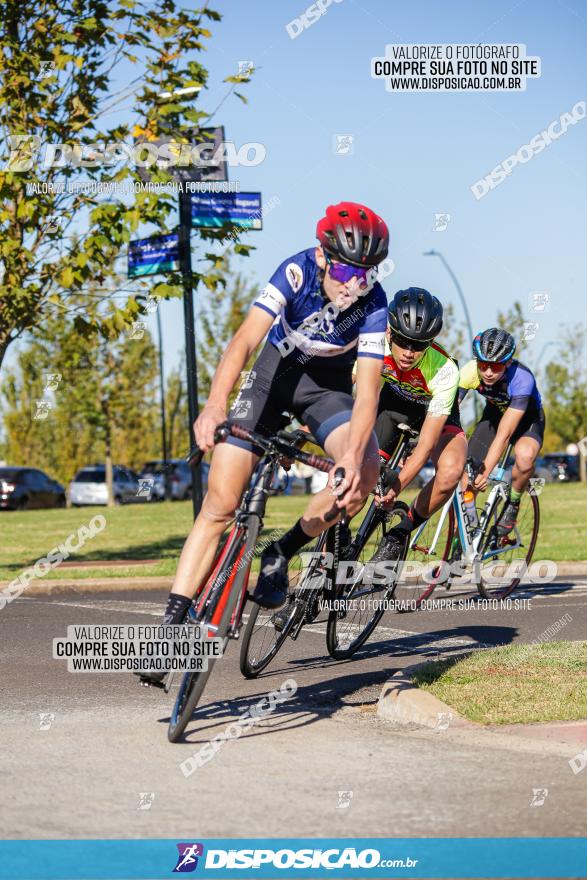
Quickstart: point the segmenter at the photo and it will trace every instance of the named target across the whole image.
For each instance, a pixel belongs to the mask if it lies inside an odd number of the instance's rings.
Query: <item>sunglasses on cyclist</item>
[[[364,283],[366,284],[368,280],[372,275],[374,267],[363,268],[344,263],[334,261],[326,252],[325,257],[330,271],[330,275],[333,280],[340,283],[348,283],[353,277],[357,278],[360,284]]]
[[[402,349],[412,350],[416,352],[423,352],[429,347],[430,343],[429,341],[412,340],[392,332],[390,335],[392,343],[394,343]]]
[[[492,362],[488,361],[478,360],[478,366],[482,369],[486,369],[490,368],[494,371],[499,371],[500,368],[505,367],[505,364],[498,362]]]

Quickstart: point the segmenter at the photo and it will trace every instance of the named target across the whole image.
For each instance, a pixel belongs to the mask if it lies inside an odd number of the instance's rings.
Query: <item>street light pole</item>
[[[432,249],[422,254],[426,256],[437,256],[442,262],[450,276],[454,284],[460,299],[464,312],[468,330],[471,343],[472,343],[474,336],[469,310],[461,287],[456,276],[444,256],[439,252]],[[475,414],[475,421],[478,421],[479,417],[478,402],[475,396],[473,401]]]

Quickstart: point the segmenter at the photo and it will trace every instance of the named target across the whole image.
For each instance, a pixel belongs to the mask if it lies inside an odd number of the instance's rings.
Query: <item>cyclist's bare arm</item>
[[[481,488],[486,484],[487,479],[499,461],[508,444],[511,437],[520,423],[525,413],[525,410],[509,407],[500,420],[495,437],[488,450],[484,464],[484,470],[479,476],[475,482],[476,487]]]
[[[212,450],[214,443],[214,431],[217,425],[227,418],[226,410],[228,398],[249,358],[268,332],[275,318],[262,309],[256,307],[252,307],[245,320],[233,337],[221,359],[215,373],[207,403],[194,425],[194,429],[197,445],[204,451]]]
[[[364,496],[366,490],[360,488],[362,470],[366,452],[371,439],[377,413],[380,389],[381,360],[362,356],[357,362],[356,379],[356,393],[343,454],[338,458],[335,454],[336,466],[331,473],[331,482],[336,468],[343,467],[347,476],[342,486],[345,502],[355,501]],[[374,460],[369,469],[374,471],[376,452],[374,445],[370,452]]]

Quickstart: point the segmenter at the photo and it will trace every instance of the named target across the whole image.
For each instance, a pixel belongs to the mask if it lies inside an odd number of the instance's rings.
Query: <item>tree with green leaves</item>
[[[182,361],[179,368],[172,370],[166,380],[165,404],[166,410],[166,442],[168,455],[170,459],[183,456],[186,452],[189,422],[186,384],[184,379],[185,373],[185,361]]]
[[[529,343],[531,340],[527,338],[526,327],[529,323],[524,316],[522,304],[516,300],[511,307],[505,312],[498,311],[497,316],[497,322],[499,327],[504,329],[513,335],[516,340],[516,357],[526,363],[532,353]]]
[[[52,314],[70,311],[72,300],[93,281],[107,307],[91,316],[74,313],[75,328],[82,334],[116,337],[141,315],[145,281],[120,282],[114,264],[131,238],[148,226],[148,234],[172,231],[176,220],[177,194],[123,189],[140,179],[123,148],[133,148],[133,138],[189,143],[211,115],[199,106],[185,106],[174,96],[179,88],[191,88],[200,100],[208,85],[208,72],[198,59],[212,35],[206,24],[220,21],[221,16],[208,6],[182,8],[173,0],[154,0],[146,5],[133,0],[76,0],[68,5],[55,0],[4,0],[0,25],[0,126],[8,139],[3,143],[0,176],[0,366],[11,342],[40,325]],[[181,295],[180,278],[176,272],[154,286],[151,293],[164,297]],[[214,254],[211,271],[194,272],[194,279],[214,290],[222,280]],[[166,182],[172,178],[164,167],[149,166],[152,181]],[[82,179],[94,185],[114,188],[104,196],[94,190],[74,188]],[[230,91],[250,78],[251,70],[244,76],[227,76]],[[214,239],[220,233],[201,233],[201,238]],[[249,247],[237,244],[237,251],[246,255]],[[55,144],[67,147],[54,154]]]
[[[450,303],[443,308],[443,328],[438,340],[439,344],[443,346],[450,355],[458,360],[461,367],[470,358],[470,347],[471,343],[468,339],[465,327],[462,322],[459,324],[456,319],[454,305]]]
[[[3,455],[12,464],[35,464],[68,483],[78,468],[91,463],[105,461],[110,472],[112,461],[124,465],[137,466],[157,452],[158,435],[157,352],[148,332],[140,323],[114,340],[100,339],[97,345],[89,346],[87,339],[75,328],[75,317],[61,313],[48,318],[42,332],[35,332],[19,354],[14,368],[7,370],[2,387],[2,405],[6,438]],[[91,316],[96,304],[79,294],[74,304],[84,306]]]
[[[545,409],[549,428],[557,434],[563,447],[570,443],[578,443],[587,436],[587,382],[584,367],[587,357],[587,328],[582,324],[566,327],[562,339],[559,356],[556,361],[551,361],[546,368]]]
[[[200,323],[200,330],[198,338],[198,364],[199,368],[198,381],[200,401],[203,405],[208,398],[213,377],[219,362],[229,342],[244,320],[251,304],[258,294],[258,286],[249,283],[241,273],[232,273],[228,259],[225,267],[226,286],[221,296],[211,292],[201,300]],[[249,370],[255,358],[255,352],[244,370]],[[238,386],[230,397],[231,403],[238,392]]]

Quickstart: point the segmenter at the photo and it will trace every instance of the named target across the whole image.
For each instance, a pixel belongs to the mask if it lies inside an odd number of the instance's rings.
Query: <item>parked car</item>
[[[566,482],[579,480],[579,463],[577,455],[571,455],[562,453],[547,453],[542,458],[544,465],[552,470],[555,481]]]
[[[86,505],[107,505],[106,471],[104,465],[95,465],[83,468],[76,474],[69,486],[69,497],[71,505],[75,507]],[[118,466],[113,466],[113,491],[115,503],[119,504],[144,502],[149,499],[143,495],[139,494],[139,482],[137,474],[129,468]]]
[[[155,460],[145,463],[140,473],[140,479],[154,479],[151,500],[162,500],[166,497],[172,500],[185,500],[191,498],[192,493],[191,480],[191,471],[184,459],[171,459],[167,463],[162,460]],[[200,466],[202,478],[202,486],[204,494],[207,490],[209,467],[208,462],[202,462]],[[165,493],[165,477],[167,477],[167,497]]]
[[[435,474],[435,469],[434,465],[430,459],[420,470],[414,480],[415,484],[420,488],[424,487],[433,477]]]
[[[534,478],[543,479],[545,483],[551,483],[558,479],[558,473],[552,465],[545,461],[544,457],[540,457],[536,459],[535,465]]]
[[[16,509],[20,510],[36,508],[43,508],[66,507],[66,497],[65,488],[59,483],[40,470],[26,467],[0,467],[0,509]]]

